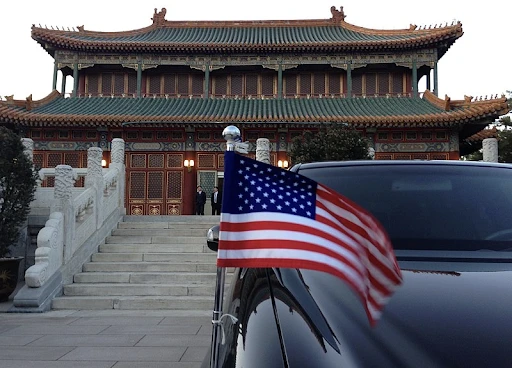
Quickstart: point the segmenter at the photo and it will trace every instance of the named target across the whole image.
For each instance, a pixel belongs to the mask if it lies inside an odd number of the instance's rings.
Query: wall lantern
[[[288,168],[289,164],[287,160],[279,160],[278,163],[278,167],[283,168]]]
[[[107,165],[107,161],[104,159],[102,159],[101,164],[103,168],[104,166],[104,169]]]
[[[190,171],[191,173],[192,167],[194,167],[194,160],[184,160],[184,166],[187,167],[189,173]]]

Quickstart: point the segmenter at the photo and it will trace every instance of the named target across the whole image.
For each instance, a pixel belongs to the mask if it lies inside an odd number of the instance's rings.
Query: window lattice
[[[73,138],[78,139],[82,138],[83,134],[83,132],[81,131],[73,130],[72,134],[73,136]]]
[[[393,73],[392,76],[392,93],[395,94],[403,93],[403,77],[401,73]]]
[[[431,140],[432,138],[432,134],[429,132],[422,132],[421,135],[421,139],[424,140]]]
[[[156,132],[157,140],[164,141],[168,140],[168,133],[166,132]]]
[[[43,154],[35,153],[33,155],[33,162],[35,167],[38,168],[42,168],[43,166]]]
[[[274,79],[272,74],[263,74],[262,77],[262,95],[271,96],[274,94]]]
[[[167,167],[170,168],[182,168],[183,162],[183,155],[181,154],[168,154],[167,157]]]
[[[313,84],[313,93],[316,94],[325,94],[325,74],[323,73],[315,73],[313,76],[314,81]]]
[[[376,79],[377,81],[376,74],[374,73],[367,73],[365,79],[366,77],[366,94],[369,95],[374,95],[376,92]]]
[[[243,95],[243,76],[241,75],[232,75],[231,78],[231,94],[234,95]]]
[[[397,160],[410,160],[412,159],[411,154],[395,154],[394,159]]]
[[[220,154],[217,156],[218,160],[217,158],[218,164],[218,168],[220,169],[224,168],[224,154]]]
[[[137,90],[137,78],[136,74],[131,73],[129,74],[128,75],[128,93],[131,94],[135,94]]]
[[[448,155],[447,154],[437,153],[432,153],[431,155],[431,159],[434,160],[446,160],[448,159]]]
[[[155,94],[159,95],[160,93],[160,76],[158,75],[151,75],[149,78],[149,93],[151,94]]]
[[[165,74],[164,77],[164,94],[168,94],[173,95],[176,93],[176,87],[175,82],[176,84],[176,78],[175,74]]]
[[[124,77],[125,75],[121,73],[115,73],[114,76],[114,94],[118,95],[118,96],[124,93],[125,92],[124,87]]]
[[[112,74],[110,73],[103,73],[102,76],[102,86],[101,91],[103,94],[110,95],[112,92]]]
[[[202,94],[203,92],[203,83],[204,83],[202,74],[192,74],[192,94],[197,96]]]
[[[164,168],[164,154],[149,154],[148,156],[149,168]]]
[[[47,167],[52,168],[56,167],[58,165],[62,164],[63,160],[62,154],[60,153],[50,153],[49,152],[48,157]]]
[[[226,95],[227,93],[227,75],[218,75],[215,79],[215,94],[218,95]]]
[[[309,74],[301,74],[300,77],[300,94],[310,94],[311,92],[311,75]]]
[[[436,132],[436,139],[440,140],[444,140],[447,139],[447,135],[446,132],[442,132],[442,131],[440,132]]]
[[[189,75],[187,74],[179,74],[178,77],[178,91],[176,91],[180,94],[188,95],[189,93]]]
[[[168,188],[167,193],[167,198],[170,199],[178,199],[182,197],[182,182],[183,182],[182,178],[183,172],[181,171],[171,171],[167,172],[167,179],[168,183],[167,188]]]
[[[146,182],[145,184],[146,173],[144,172],[131,172],[130,175],[130,189],[129,187],[130,195],[130,199],[145,199],[145,188]]]
[[[329,82],[328,80],[329,86],[329,93],[332,94],[339,94],[341,93],[340,82],[340,74],[335,74],[331,73],[330,75],[329,73]]]
[[[67,131],[61,131],[63,130],[59,131],[59,138],[64,139],[69,137],[69,132]]]
[[[417,160],[428,160],[428,154],[426,153],[417,153],[412,155],[412,159]]]
[[[417,133],[415,132],[407,132],[406,135],[406,139],[409,140],[416,140],[417,138]]]
[[[94,95],[98,93],[99,85],[99,79],[98,75],[89,75],[87,78],[86,93],[90,93]]]
[[[362,79],[362,74],[354,74],[352,77],[352,93],[356,94],[357,95],[362,95],[363,92],[362,89],[363,84]]]
[[[142,154],[132,154],[131,157],[131,168],[146,168],[146,155]]]
[[[86,132],[86,138],[89,139],[96,139],[97,137],[97,132],[93,131],[90,131]]]
[[[164,177],[164,173],[162,172],[149,172],[148,175],[148,199],[163,199],[163,195],[164,181],[163,182]]]
[[[393,132],[392,135],[392,139],[395,140],[402,140],[402,133],[400,132]]]
[[[378,133],[378,140],[388,140],[388,134],[387,132],[385,133]]]
[[[138,137],[138,132],[127,132],[127,139],[137,139]]]
[[[80,167],[80,160],[79,153],[65,153],[64,156],[64,163],[65,165],[69,165],[74,168],[76,168]]]
[[[144,131],[142,133],[142,139],[148,140],[153,138],[153,132],[149,131],[150,132]]]
[[[297,75],[295,74],[289,74],[291,75],[286,75],[284,79],[285,89],[285,94],[294,96],[297,92]]]
[[[380,155],[376,155],[375,159],[380,160],[392,160],[392,155],[390,154],[378,154]]]
[[[31,137],[34,138],[41,138],[41,132],[40,130],[36,130],[31,132]]]
[[[79,166],[83,168],[87,167],[87,153],[83,153],[81,156],[81,166]]]
[[[257,95],[258,93],[258,75],[254,74],[250,74],[246,75],[246,94],[249,95]]]
[[[378,73],[378,92],[380,95],[384,95],[388,93],[389,93],[389,79],[390,81],[389,74],[387,73]]]
[[[54,138],[55,134],[55,132],[53,131],[48,131],[44,132],[44,134],[45,138]]]
[[[183,132],[181,131],[174,131],[171,133],[172,139],[183,139]]]
[[[197,136],[198,140],[209,140],[210,138],[210,132],[206,131],[199,131],[198,133],[197,131]]]
[[[199,161],[197,166],[199,169],[214,168],[215,168],[215,161],[214,159],[215,155],[213,154],[199,154],[198,157],[198,161]]]

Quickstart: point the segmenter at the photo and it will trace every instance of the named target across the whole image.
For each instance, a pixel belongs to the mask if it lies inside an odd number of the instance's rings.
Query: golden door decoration
[[[129,153],[127,163],[127,177],[128,181],[127,190],[127,206],[129,215],[148,215],[152,216],[165,215],[179,215],[182,213],[183,181],[183,154],[155,153]]]

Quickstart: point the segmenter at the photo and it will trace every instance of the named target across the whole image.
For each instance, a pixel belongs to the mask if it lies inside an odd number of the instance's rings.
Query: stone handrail
[[[99,245],[117,224],[125,213],[124,204],[124,182],[125,178],[124,159],[124,140],[114,139],[112,143],[112,155],[113,161],[109,169],[101,169],[102,148],[92,147],[88,149],[88,163],[85,175],[85,188],[74,188],[74,181],[82,173],[68,165],[59,165],[53,170],[45,169],[41,174],[42,178],[55,175],[54,197],[51,202],[49,219],[38,234],[35,264],[25,272],[25,285],[14,297],[14,308],[26,311],[35,311],[48,310],[54,296],[62,292],[62,285],[71,282],[74,274],[80,271],[82,266],[96,250]],[[45,191],[40,196],[49,195],[48,188],[39,187],[37,191]],[[40,203],[45,203],[45,200],[40,199]]]

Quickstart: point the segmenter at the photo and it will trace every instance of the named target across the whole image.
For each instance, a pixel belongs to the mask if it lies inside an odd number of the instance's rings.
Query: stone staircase
[[[89,262],[83,265],[83,271],[75,275],[73,284],[64,286],[63,295],[53,300],[52,309],[56,310],[67,309],[104,310],[109,309],[132,310],[213,310],[216,275],[216,253],[208,249],[206,242],[206,234],[208,229],[219,222],[219,216],[125,216],[125,218],[99,248],[99,252],[94,254]]]

